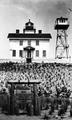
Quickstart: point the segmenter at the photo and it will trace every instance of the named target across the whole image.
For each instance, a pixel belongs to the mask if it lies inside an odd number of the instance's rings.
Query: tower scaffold
[[[66,33],[69,26],[69,23],[68,18],[67,18],[59,17],[61,18],[57,18],[55,22],[55,30],[57,30],[57,34],[56,43],[55,54],[55,58],[62,59],[63,58],[67,58],[68,60],[69,56],[69,47],[67,39],[67,35],[68,37],[67,33]]]

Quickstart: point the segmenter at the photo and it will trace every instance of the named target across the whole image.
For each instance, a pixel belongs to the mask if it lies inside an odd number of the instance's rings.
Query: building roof
[[[19,30],[16,30],[16,33],[10,33],[9,32],[8,37],[10,40],[15,39],[22,39],[20,38],[27,39],[25,38],[29,39],[28,38],[32,39],[33,37],[33,39],[36,38],[34,39],[39,38],[44,39],[48,39],[52,38],[50,33],[42,33],[40,29],[38,34],[37,32],[36,34],[36,29],[34,29],[34,23],[31,22],[29,18],[29,20],[26,24],[25,22],[25,28],[23,29],[23,33],[19,33]],[[26,33],[27,30],[27,32],[32,31],[30,32],[34,31],[34,33]]]
[[[52,38],[51,35],[51,34],[42,33],[42,34],[37,33],[35,34],[28,34],[18,33],[20,34],[14,33],[9,33],[8,36],[9,39],[16,38],[44,38],[48,39]]]
[[[34,24],[34,23],[31,22],[29,18],[29,21],[24,25],[29,26],[30,26]]]
[[[63,21],[68,20],[68,18],[61,17],[56,19],[58,22],[58,20]]]
[[[32,30],[30,31],[34,30],[32,31],[36,30],[34,29],[34,25],[30,20],[29,18],[29,23],[28,21],[25,25],[24,31]]]

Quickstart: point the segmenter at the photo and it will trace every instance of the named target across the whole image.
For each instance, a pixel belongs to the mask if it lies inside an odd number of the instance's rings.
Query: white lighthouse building
[[[13,61],[17,61],[32,62],[40,62],[44,61],[44,62],[48,60],[49,56],[49,51],[50,47],[49,43],[50,45],[51,34],[47,33],[42,33],[42,30],[39,30],[37,34],[36,32],[36,29],[34,28],[34,24],[29,20],[30,21],[25,24],[25,28],[23,29],[23,33],[20,33],[19,29],[16,30],[16,33],[9,33],[8,36],[10,44],[10,59]]]

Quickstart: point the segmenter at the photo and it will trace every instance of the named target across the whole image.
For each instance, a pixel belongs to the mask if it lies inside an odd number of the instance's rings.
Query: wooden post
[[[33,84],[34,97],[34,115],[36,115],[37,111],[37,96],[36,92],[37,94],[36,84]]]
[[[34,83],[33,85],[34,97],[34,115],[40,115],[40,104],[39,106],[40,102],[38,98],[37,89],[37,84]]]
[[[14,114],[14,84],[12,82],[10,90],[10,114]]]

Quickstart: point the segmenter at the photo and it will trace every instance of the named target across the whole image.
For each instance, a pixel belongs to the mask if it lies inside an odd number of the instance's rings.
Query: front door
[[[27,53],[27,63],[31,63],[31,51],[28,50]]]
[[[31,51],[27,51],[27,58],[31,58]]]

